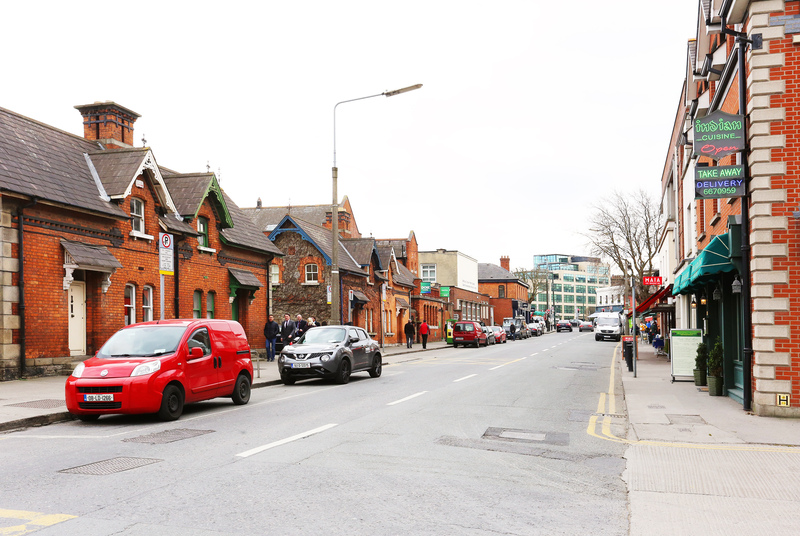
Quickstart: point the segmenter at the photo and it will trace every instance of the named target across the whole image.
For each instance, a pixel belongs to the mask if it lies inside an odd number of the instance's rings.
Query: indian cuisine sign
[[[733,166],[695,167],[695,199],[703,199],[726,198],[741,197],[745,196],[746,191],[744,176],[744,167],[740,165]]]
[[[709,157],[716,160],[745,149],[744,116],[730,114],[718,110],[702,118],[695,120],[693,148],[694,154]]]

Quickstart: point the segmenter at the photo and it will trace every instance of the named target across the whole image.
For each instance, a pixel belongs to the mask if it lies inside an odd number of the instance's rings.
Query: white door
[[[81,282],[73,281],[68,292],[69,332],[69,345],[70,355],[85,355],[86,351],[86,308],[85,283]]]

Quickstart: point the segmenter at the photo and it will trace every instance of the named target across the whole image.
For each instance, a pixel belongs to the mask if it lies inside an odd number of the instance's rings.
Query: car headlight
[[[326,362],[332,359],[333,357],[334,356],[330,353],[325,353],[327,354],[321,354],[320,357],[320,361],[325,362]]]
[[[161,369],[161,364],[160,360],[156,360],[149,362],[143,363],[134,368],[130,376],[133,377],[151,374]]]
[[[72,373],[71,375],[76,378],[81,378],[85,367],[84,363],[79,363],[75,368]]]

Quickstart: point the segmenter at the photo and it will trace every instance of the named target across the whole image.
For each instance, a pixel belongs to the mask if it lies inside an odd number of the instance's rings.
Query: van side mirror
[[[203,349],[199,347],[195,346],[190,349],[189,358],[190,359],[195,359],[203,357],[204,355]]]

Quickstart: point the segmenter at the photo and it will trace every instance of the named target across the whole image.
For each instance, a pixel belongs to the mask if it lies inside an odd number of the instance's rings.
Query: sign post
[[[160,319],[164,320],[165,316],[164,275],[174,275],[174,250],[173,235],[166,233],[159,233],[159,258],[160,288],[159,292],[160,296]]]

